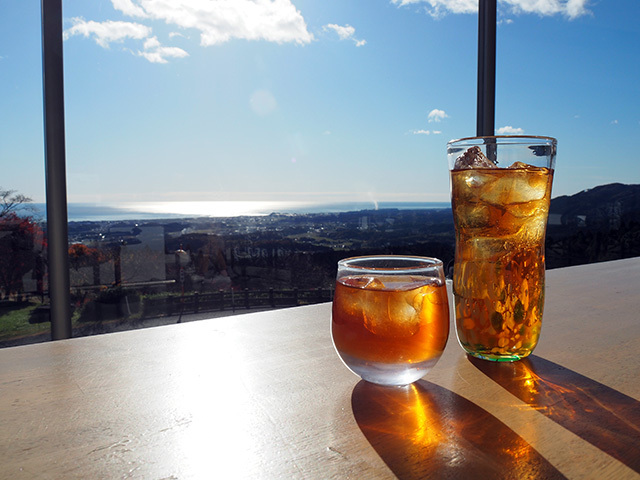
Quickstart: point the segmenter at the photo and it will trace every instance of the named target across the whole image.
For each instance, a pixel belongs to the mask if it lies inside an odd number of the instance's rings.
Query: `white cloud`
[[[589,14],[588,6],[591,0],[498,0],[498,6],[499,10],[515,14],[526,13],[530,13],[545,16],[560,14],[572,19]],[[401,6],[416,4],[427,4],[425,8],[433,17],[439,17],[447,13],[461,14],[464,13],[475,13],[478,9],[478,0],[391,0],[391,3]]]
[[[138,51],[138,55],[142,56],[152,63],[168,63],[167,57],[174,58],[182,58],[188,56],[188,53],[182,49],[177,47],[170,47],[162,46],[156,36],[146,39],[143,45],[144,51]]]
[[[611,121],[611,124],[617,125],[619,122],[617,119],[615,119]]]
[[[338,35],[341,40],[352,40],[357,47],[363,46],[366,44],[366,40],[358,39],[354,37],[355,32],[355,28],[348,24],[343,26],[335,24],[328,24],[323,26],[323,31],[328,31],[332,30]]]
[[[587,6],[589,0],[500,0],[500,3],[510,7],[514,13],[532,13],[544,16],[560,14],[564,15],[571,19],[584,15],[589,13]]]
[[[331,30],[335,31],[342,40],[348,39],[348,38],[352,37],[355,32],[355,28],[350,25],[341,26],[336,24],[328,24],[323,27],[324,30]]]
[[[400,6],[404,6],[414,4],[426,3],[429,5],[425,8],[432,16],[437,17],[441,16],[446,13],[475,13],[478,8],[478,0],[392,0],[392,3]]]
[[[439,122],[444,119],[449,117],[448,116],[445,112],[445,111],[437,109],[434,109],[428,113],[428,121],[429,123],[434,122]]]
[[[429,130],[420,129],[418,130],[413,130],[411,133],[415,135],[438,135],[442,133],[443,132],[434,130],[433,131]]]
[[[148,19],[160,20],[170,25],[200,31],[200,45],[207,46],[223,43],[232,39],[263,40],[279,43],[292,42],[305,45],[313,40],[313,35],[309,33],[303,17],[290,0],[220,0],[214,1],[204,0],[112,0],[114,8],[127,15]]]
[[[141,24],[137,23],[118,21],[107,21],[103,22],[87,21],[82,18],[75,17],[71,19],[73,25],[69,29],[65,30],[63,35],[65,40],[72,36],[79,35],[86,37],[92,37],[98,45],[108,49],[110,43],[115,42],[121,42],[127,39],[143,39],[147,37],[151,34],[151,28]]]
[[[566,5],[566,9],[567,13],[570,18],[575,18],[579,16],[588,14],[592,13],[587,9],[588,1],[590,0],[568,0]]]
[[[188,56],[187,52],[180,48],[162,46],[156,36],[150,36],[152,31],[150,27],[138,23],[118,21],[107,21],[103,22],[87,21],[81,18],[72,18],[72,27],[64,31],[64,38],[67,39],[75,35],[81,35],[85,37],[92,37],[96,43],[104,48],[109,48],[111,43],[118,42],[122,42],[127,39],[140,40],[144,40],[143,49],[138,51],[137,55],[141,56],[153,63],[167,63],[167,58],[179,58]]]
[[[146,39],[143,45],[144,49],[147,50],[156,48],[160,47],[160,43],[157,38],[156,36]]]
[[[524,133],[524,131],[522,128],[518,128],[510,126],[503,126],[505,127],[501,127],[496,130],[496,134],[501,135],[520,135]]]
[[[135,16],[145,18],[147,15],[145,11],[141,6],[137,5],[131,0],[112,0],[113,7],[118,10],[129,16]]]

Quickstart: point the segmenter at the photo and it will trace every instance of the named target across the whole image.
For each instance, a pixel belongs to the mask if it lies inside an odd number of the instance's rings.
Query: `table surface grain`
[[[471,360],[460,349],[453,329],[442,359],[424,379],[404,388],[385,388],[362,382],[345,368],[334,352],[329,332],[330,303],[2,349],[0,355],[0,478],[106,478],[184,479],[195,478],[461,478],[622,479],[640,477],[640,258],[548,271],[544,322],[540,343],[531,358],[510,365]]]

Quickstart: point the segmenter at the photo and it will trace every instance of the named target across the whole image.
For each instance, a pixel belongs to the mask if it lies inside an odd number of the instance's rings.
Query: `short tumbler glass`
[[[333,303],[331,329],[334,346],[338,354],[347,367],[364,380],[381,385],[407,385],[423,377],[436,363],[444,350],[449,334],[449,306],[442,262],[434,257],[384,256],[353,257],[339,261],[335,293]]]

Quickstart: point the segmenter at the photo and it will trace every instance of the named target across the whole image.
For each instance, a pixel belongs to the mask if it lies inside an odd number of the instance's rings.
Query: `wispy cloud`
[[[358,39],[354,37],[355,32],[355,28],[351,25],[347,24],[343,26],[335,24],[328,24],[322,27],[324,31],[334,31],[338,35],[341,40],[352,40],[357,47],[363,46],[366,44],[366,40]]]
[[[146,39],[143,45],[144,50],[138,51],[138,55],[142,56],[152,63],[168,63],[167,58],[182,58],[190,55],[184,50],[177,47],[170,47],[162,46],[156,37],[156,36]]]
[[[588,6],[592,0],[498,0],[498,7],[500,11],[515,14],[537,14],[542,16],[563,15],[570,19],[589,14]],[[415,4],[423,5],[428,13],[435,17],[440,17],[448,13],[458,14],[473,13],[477,12],[478,8],[478,0],[391,0],[391,3],[401,6],[405,6]]]
[[[425,3],[429,5],[424,8],[433,16],[440,16],[445,13],[473,13],[477,11],[478,7],[478,0],[391,0],[391,3],[402,6]]]
[[[496,129],[496,134],[501,135],[520,135],[524,133],[524,129],[511,126],[506,126]]]
[[[441,131],[433,130],[428,130],[420,129],[418,130],[413,130],[411,133],[415,135],[438,135],[442,133]]]
[[[73,36],[78,35],[94,39],[96,43],[104,48],[108,48],[111,43],[116,42],[121,42],[127,39],[135,39],[140,40],[149,37],[152,31],[150,27],[137,23],[118,21],[107,21],[103,22],[87,21],[79,17],[75,17],[71,19],[72,25],[69,29],[65,30],[63,36],[65,40]]]
[[[126,15],[146,19],[160,20],[170,25],[188,29],[194,29],[200,32],[200,43],[204,46],[216,45],[233,39],[262,40],[279,43],[292,42],[305,45],[313,40],[313,36],[308,30],[303,17],[290,0],[265,1],[241,0],[218,0],[214,2],[207,0],[172,0],[171,2],[154,0],[112,0],[114,8]]]
[[[87,21],[79,17],[71,18],[72,26],[63,32],[65,40],[73,36],[78,35],[94,39],[97,44],[104,48],[110,48],[112,43],[122,43],[126,40],[144,40],[142,50],[137,50],[137,55],[145,58],[152,63],[168,63],[167,58],[181,58],[189,55],[186,51],[177,47],[169,47],[161,45],[156,36],[151,36],[152,31],[150,27],[138,23],[119,21],[107,21],[103,22]]]
[[[289,0],[218,0],[214,2],[207,0],[111,0],[114,9],[129,17],[133,17],[143,23],[126,21],[110,21],[98,22],[77,17],[71,19],[72,26],[63,32],[65,40],[75,36],[82,36],[95,39],[96,43],[104,48],[109,48],[112,43],[130,40],[144,41],[143,49],[126,48],[153,63],[167,63],[169,58],[181,58],[189,55],[183,48],[162,45],[148,24],[154,21],[160,21],[172,27],[177,27],[181,32],[172,31],[167,35],[171,39],[177,36],[187,37],[184,30],[194,30],[200,35],[200,45],[205,46],[217,45],[233,39],[260,40],[278,43],[308,44],[315,38],[307,29],[304,18]],[[359,47],[364,41],[353,39]]]
[[[444,110],[434,109],[429,112],[428,117],[428,122],[430,123],[435,122],[440,123],[443,119],[448,118],[448,116]]]

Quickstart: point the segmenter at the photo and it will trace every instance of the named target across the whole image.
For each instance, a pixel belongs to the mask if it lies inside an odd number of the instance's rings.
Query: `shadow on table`
[[[624,394],[555,363],[533,355],[526,359],[512,363],[489,362],[469,357],[470,362],[486,375],[512,394],[557,423],[634,470],[640,473],[640,402]]]
[[[483,478],[488,479],[541,478],[548,479],[565,478],[562,474],[516,433],[490,413],[455,393],[427,381],[421,380],[406,387],[384,387],[361,381],[355,387],[352,394],[352,408],[356,421],[369,442],[397,477],[403,479],[446,478]]]

